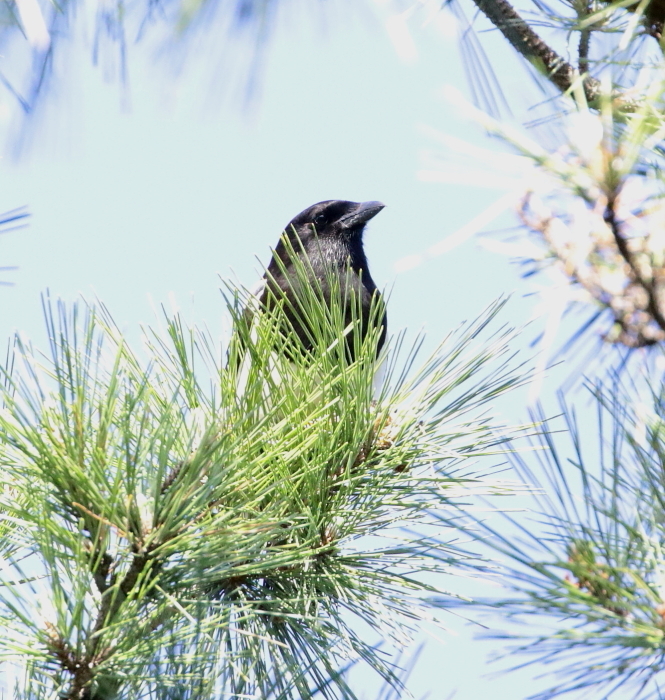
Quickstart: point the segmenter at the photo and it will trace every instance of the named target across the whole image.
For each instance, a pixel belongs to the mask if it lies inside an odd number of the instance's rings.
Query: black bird
[[[263,280],[262,289],[257,292],[261,308],[268,309],[281,299],[285,299],[284,312],[289,324],[299,339],[305,351],[312,351],[312,335],[300,310],[298,288],[302,281],[302,273],[298,278],[294,261],[295,256],[301,259],[309,275],[313,275],[326,303],[331,303],[330,280],[336,275],[344,298],[348,299],[344,313],[345,325],[352,323],[360,310],[361,338],[365,338],[370,322],[382,325],[381,333],[377,348],[377,355],[385,342],[387,318],[384,306],[370,320],[370,310],[373,303],[382,304],[381,296],[370,274],[363,246],[363,235],[366,224],[386,206],[377,201],[359,203],[340,200],[329,200],[314,204],[300,213],[289,222],[276,248]],[[354,337],[347,337],[348,359],[354,360]],[[353,295],[349,293],[349,288],[357,294],[355,313]],[[289,241],[289,246],[285,245],[284,237]]]

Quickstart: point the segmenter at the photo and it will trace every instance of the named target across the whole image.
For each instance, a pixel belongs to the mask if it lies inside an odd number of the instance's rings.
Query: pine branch
[[[604,341],[633,349],[659,345],[665,340],[665,253],[661,242],[662,216],[664,212],[661,135],[665,130],[661,98],[665,81],[653,81],[645,93],[641,108],[625,120],[613,110],[610,95],[601,96],[602,110],[598,115],[582,107],[569,124],[570,143],[565,148],[549,151],[521,131],[505,125],[474,108],[468,111],[491,133],[497,135],[533,162],[536,171],[547,176],[543,179],[531,178],[517,213],[525,227],[543,247],[537,253],[529,242],[519,251],[528,276],[553,265],[568,289],[568,301],[571,308],[585,301],[591,306],[590,320],[573,338],[579,338],[597,330]],[[562,302],[558,291],[555,297],[551,297],[553,306]]]
[[[109,700],[116,697],[168,696],[169,688],[186,686],[189,698],[209,700],[221,691],[229,695],[298,700],[326,687],[327,697],[355,697],[340,671],[352,659],[361,659],[396,688],[400,680],[386,658],[355,632],[350,619],[359,619],[383,637],[403,636],[419,618],[429,617],[421,593],[435,590],[435,578],[476,564],[440,530],[433,540],[395,536],[397,523],[430,523],[429,513],[474,489],[502,488],[460,470],[473,456],[489,452],[506,439],[491,430],[482,407],[520,381],[504,360],[489,364],[505,352],[506,330],[485,345],[477,341],[499,307],[449,338],[417,372],[413,356],[387,359],[387,384],[378,399],[372,399],[379,326],[372,325],[351,362],[346,351],[347,321],[337,305],[328,306],[316,290],[304,285],[314,348],[304,356],[277,352],[288,339],[278,308],[249,320],[234,290],[229,311],[244,343],[231,343],[228,353],[177,319],[168,319],[168,335],[148,338],[148,368],[139,363],[105,311],[46,307],[52,356],[49,363],[19,339],[0,394],[0,498],[7,565],[0,572],[0,654],[31,663],[27,677],[69,700]],[[44,592],[38,598],[19,584],[24,559],[42,574]],[[239,384],[242,363],[233,353],[243,351],[253,362]],[[450,514],[451,540],[457,515]]]
[[[628,391],[615,378],[605,386],[592,387],[592,406],[597,410],[595,422],[579,422],[574,409],[562,402],[562,422],[547,419],[541,408],[532,418],[541,428],[528,451],[508,455],[519,476],[533,486],[531,516],[527,521],[508,513],[497,516],[503,523],[492,523],[485,510],[482,518],[474,516],[472,531],[501,557],[504,574],[501,578],[508,592],[482,602],[496,608],[513,623],[509,631],[497,633],[508,652],[527,656],[527,663],[546,664],[557,677],[557,685],[532,697],[544,700],[576,691],[584,697],[610,697],[619,686],[623,695],[640,700],[653,700],[662,696],[663,642],[665,635],[665,589],[661,586],[665,569],[663,474],[665,447],[665,388],[661,375],[648,374]]]
[[[569,92],[578,76],[577,71],[542,40],[540,36],[527,24],[507,0],[473,0],[476,5],[501,32],[514,48],[531,63],[542,70],[551,82],[562,92]],[[583,83],[587,102],[593,103],[597,101],[600,91],[600,85],[598,81],[590,77],[586,77]]]
[[[527,23],[507,0],[473,0],[476,5],[501,32],[515,50],[547,77],[562,93],[572,93],[574,85],[580,80],[580,73],[544,41]],[[586,101],[589,106],[596,108],[600,107],[601,83],[590,75],[584,75],[581,79]],[[631,112],[638,108],[641,102],[618,91],[613,97],[616,104],[623,112]],[[584,51],[581,55],[585,66],[584,55]]]

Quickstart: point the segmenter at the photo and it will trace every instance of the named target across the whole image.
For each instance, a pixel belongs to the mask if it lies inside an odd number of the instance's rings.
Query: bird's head
[[[382,210],[385,205],[377,201],[371,201],[359,203],[341,200],[329,200],[314,204],[297,215],[287,226],[286,231],[290,237],[295,233],[304,243],[311,236],[339,238],[345,240],[361,240],[366,223]]]

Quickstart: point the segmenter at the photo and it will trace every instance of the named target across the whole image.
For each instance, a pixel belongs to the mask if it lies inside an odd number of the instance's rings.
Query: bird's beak
[[[360,203],[356,209],[348,214],[340,220],[340,222],[343,228],[348,229],[364,224],[378,214],[385,206],[384,204],[378,201],[370,201],[366,202]]]

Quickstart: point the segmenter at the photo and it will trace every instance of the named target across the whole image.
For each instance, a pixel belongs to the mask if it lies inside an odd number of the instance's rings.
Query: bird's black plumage
[[[344,317],[346,326],[360,317],[362,339],[366,334],[370,323],[382,324],[381,333],[377,348],[377,354],[385,342],[387,318],[380,294],[371,276],[363,246],[363,235],[366,223],[385,207],[381,202],[373,201],[360,203],[340,200],[328,200],[310,206],[290,221],[274,252],[265,276],[265,285],[260,297],[260,305],[269,310],[280,299],[284,299],[284,312],[289,324],[299,339],[305,352],[312,349],[312,335],[302,314],[296,311],[299,307],[298,290],[302,282],[302,274],[296,274],[296,256],[303,262],[310,282],[316,284],[327,304],[331,303],[331,281],[337,280],[345,302]],[[354,339],[352,335],[346,340],[350,360],[354,357]],[[382,304],[377,316],[376,303]],[[376,311],[371,313],[373,304]]]

